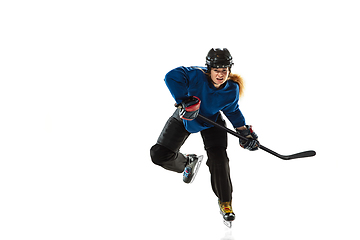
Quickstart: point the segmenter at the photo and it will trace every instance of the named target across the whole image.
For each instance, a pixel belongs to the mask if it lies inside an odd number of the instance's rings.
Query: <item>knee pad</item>
[[[155,144],[155,145],[151,147],[150,152],[151,159],[153,163],[158,165],[158,161],[159,163],[158,158],[159,160],[158,156],[161,155],[158,153],[160,153],[159,149],[160,151],[161,146],[157,144]]]
[[[164,146],[157,144],[155,144],[150,150],[150,155],[153,163],[157,165],[159,165],[175,155],[176,154]]]

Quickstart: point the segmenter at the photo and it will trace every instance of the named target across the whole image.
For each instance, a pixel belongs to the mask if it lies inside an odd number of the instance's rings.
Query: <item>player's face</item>
[[[224,83],[226,82],[229,76],[230,72],[228,68],[212,68],[211,71],[211,78],[213,82],[214,86],[218,88],[219,87]]]

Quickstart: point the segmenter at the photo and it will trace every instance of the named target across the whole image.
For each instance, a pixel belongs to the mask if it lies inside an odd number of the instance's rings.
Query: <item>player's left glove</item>
[[[190,97],[179,104],[177,105],[176,106],[181,109],[179,113],[181,118],[185,120],[194,120],[198,115],[201,102],[201,101],[198,97],[194,96],[192,96]]]
[[[259,144],[258,140],[257,142],[258,136],[252,129],[252,126],[250,125],[245,125],[246,129],[244,130],[238,130],[237,128],[237,132],[241,135],[249,139],[250,140],[244,141],[246,140],[239,139],[240,146],[251,151],[253,151],[258,150]]]

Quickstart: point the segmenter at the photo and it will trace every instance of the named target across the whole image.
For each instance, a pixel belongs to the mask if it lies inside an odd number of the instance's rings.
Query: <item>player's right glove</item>
[[[258,140],[258,135],[252,130],[252,126],[250,125],[245,125],[246,129],[244,130],[238,130],[237,128],[237,132],[241,135],[249,139],[250,140],[244,141],[246,140],[239,139],[240,146],[251,151],[253,151],[258,150],[259,144]]]
[[[180,108],[180,118],[184,119],[185,120],[194,120],[198,115],[201,102],[201,101],[198,97],[194,96],[192,96],[190,97],[179,104],[178,103],[177,107]]]

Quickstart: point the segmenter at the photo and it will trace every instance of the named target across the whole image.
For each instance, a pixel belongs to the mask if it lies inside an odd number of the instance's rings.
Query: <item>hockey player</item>
[[[183,173],[183,182],[188,183],[193,181],[203,158],[194,154],[185,155],[179,152],[180,148],[191,133],[200,132],[208,158],[207,162],[210,172],[212,189],[218,199],[218,203],[222,214],[225,221],[230,222],[236,218],[231,206],[233,190],[230,175],[229,160],[227,154],[227,132],[195,118],[200,114],[224,126],[225,122],[220,111],[227,117],[238,133],[248,138],[248,141],[240,141],[240,146],[251,151],[258,149],[257,136],[250,125],[246,125],[244,117],[239,108],[238,101],[244,90],[243,80],[239,75],[230,73],[233,63],[233,59],[228,49],[213,49],[208,52],[206,59],[206,67],[178,67],[167,73],[165,77],[165,82],[175,101],[178,108],[167,121],[155,145],[151,148],[150,152],[153,163],[173,172]]]

